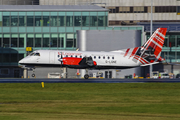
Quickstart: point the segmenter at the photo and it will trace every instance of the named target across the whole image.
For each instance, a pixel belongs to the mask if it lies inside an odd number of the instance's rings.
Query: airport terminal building
[[[0,54],[2,59],[0,61],[1,70],[0,71],[0,77],[19,77],[23,76],[23,70],[22,66],[18,65],[18,61],[29,54],[32,51],[41,49],[58,50],[76,50],[78,47],[80,41],[77,40],[77,30],[99,30],[99,31],[103,30],[107,30],[111,31],[116,30],[122,32],[126,30],[138,30],[143,34],[143,26],[137,26],[131,27],[127,26],[123,27],[108,27],[108,9],[93,5],[57,5],[59,6],[53,5],[39,5],[35,6],[31,5],[0,5],[0,41],[1,50]],[[46,75],[42,75],[39,77],[47,77],[47,72],[56,72],[60,71],[60,68],[44,69],[40,68],[39,73],[43,70]],[[71,77],[75,75],[72,73]],[[106,49],[102,51],[107,51]]]
[[[144,39],[148,39],[150,32],[151,10],[151,5],[152,7],[152,11],[153,31],[154,31],[159,27],[163,27],[168,28],[168,30],[166,36],[165,43],[163,47],[162,57],[166,58],[166,62],[170,63],[170,65],[165,64],[158,69],[157,70],[155,66],[153,69],[155,71],[165,71],[169,73],[179,74],[180,72],[179,66],[180,56],[180,44],[179,39],[180,23],[179,25],[180,19],[180,0],[100,0],[102,1],[96,0],[60,0],[62,1],[56,0],[52,0],[47,2],[46,0],[39,0],[40,5],[56,5],[54,4],[62,5],[66,5],[70,4],[72,5],[87,4],[91,4],[96,5],[109,9],[108,19],[109,23],[108,21],[109,26],[117,26],[121,27],[128,26],[140,25],[144,26],[144,30],[146,38]],[[145,71],[147,70],[149,69],[145,69]]]
[[[134,35],[138,29],[141,33],[140,38],[141,45],[150,37],[150,22],[151,0],[141,1],[143,0],[136,0],[136,2],[132,2],[131,0],[109,0],[69,0],[53,0],[49,1],[45,0],[13,0],[11,1],[1,1],[0,4],[0,46],[1,48],[0,55],[2,59],[0,59],[0,77],[22,77],[24,68],[17,64],[19,60],[27,55],[32,51],[40,49],[65,50],[75,50],[78,48],[82,49],[83,41],[89,42],[97,40],[91,38],[91,33],[97,33],[98,39],[104,38],[100,43],[107,41],[114,37],[108,38],[118,31],[122,33],[128,30],[133,30],[127,32],[130,34],[124,36],[128,38],[136,38]],[[168,28],[165,40],[165,43],[162,50],[162,57],[166,59],[166,62],[173,64],[153,65],[153,71],[164,71],[176,74],[180,73],[179,67],[180,55],[180,35],[179,37],[180,26],[179,22],[180,18],[179,10],[180,0],[163,0],[163,2],[159,0],[160,1],[153,1],[153,32],[159,27],[164,27]],[[59,72],[59,68],[49,69],[38,68],[38,71],[44,71],[37,73],[42,77],[46,76],[50,72]],[[136,42],[131,45],[122,45],[125,43],[124,39],[119,40],[122,44],[120,44],[118,49],[122,49],[137,46]],[[110,47],[105,49],[96,42],[93,46],[102,50],[99,51],[107,51],[116,49],[117,48]],[[141,67],[141,76],[145,77],[149,71],[149,67]],[[68,73],[70,73],[69,77],[75,77],[76,70],[70,70],[69,68]],[[126,72],[131,74],[136,73],[137,69],[130,72]],[[113,46],[118,44],[115,42],[110,42],[113,44],[107,46]],[[120,71],[123,76],[128,75]],[[91,50],[90,47],[86,46],[87,50]],[[28,75],[29,77],[32,71],[30,70]],[[114,77],[120,77],[115,75],[114,75]]]

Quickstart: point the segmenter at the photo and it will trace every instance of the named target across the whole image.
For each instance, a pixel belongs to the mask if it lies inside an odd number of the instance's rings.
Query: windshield
[[[32,52],[34,53],[30,53],[29,56],[32,56],[36,53]]]
[[[40,53],[35,53],[34,56],[40,56]]]
[[[38,53],[32,52],[34,53],[30,53],[29,56],[40,56],[40,53]]]

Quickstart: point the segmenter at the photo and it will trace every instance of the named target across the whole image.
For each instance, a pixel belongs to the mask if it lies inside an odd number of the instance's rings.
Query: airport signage
[[[26,51],[32,51],[32,47],[26,47]]]

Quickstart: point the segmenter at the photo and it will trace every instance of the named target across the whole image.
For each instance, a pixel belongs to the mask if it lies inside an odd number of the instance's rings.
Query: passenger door
[[[49,62],[52,64],[56,63],[55,62],[55,55],[53,50],[51,53],[50,51],[49,60],[50,58]]]

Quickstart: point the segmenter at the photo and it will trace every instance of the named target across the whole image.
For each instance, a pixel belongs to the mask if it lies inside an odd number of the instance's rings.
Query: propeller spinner
[[[62,53],[61,51],[61,57],[57,60],[61,62],[61,67],[63,63],[63,58]]]

